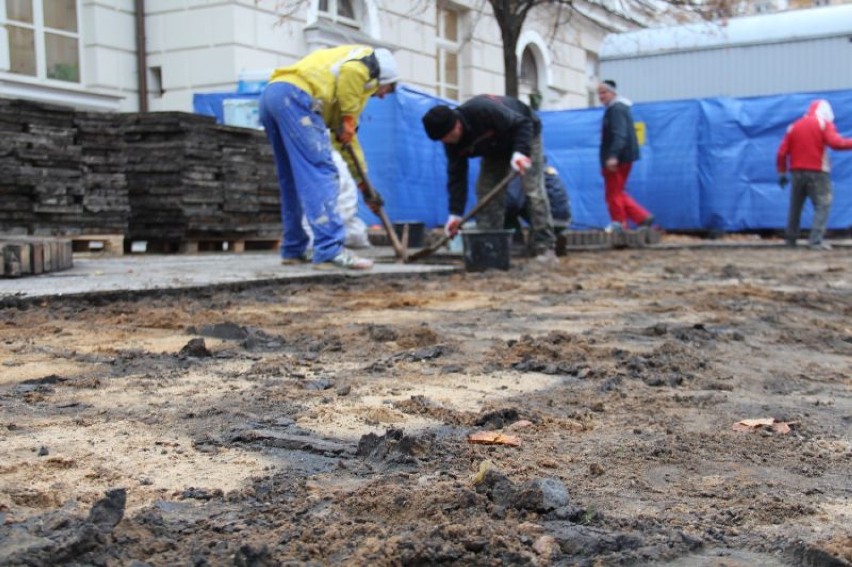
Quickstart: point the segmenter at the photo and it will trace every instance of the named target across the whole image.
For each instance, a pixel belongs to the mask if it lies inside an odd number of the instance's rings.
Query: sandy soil
[[[852,257],[848,249],[825,252],[739,246],[731,249],[655,249],[573,253],[551,269],[517,259],[509,272],[298,282],[246,289],[12,302],[0,309],[0,564],[7,565],[590,565],[851,565],[852,552]],[[473,444],[469,434],[496,431],[520,446]],[[770,418],[783,426],[733,427],[743,419]]]

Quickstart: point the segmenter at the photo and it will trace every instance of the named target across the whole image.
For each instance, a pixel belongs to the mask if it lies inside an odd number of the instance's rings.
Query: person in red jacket
[[[830,105],[826,100],[818,99],[812,102],[805,116],[790,125],[778,149],[776,158],[779,184],[782,189],[787,185],[788,160],[792,178],[792,184],[786,234],[786,245],[795,246],[799,231],[801,212],[806,198],[810,199],[815,209],[809,239],[809,248],[827,250],[832,247],[823,241],[832,201],[832,190],[827,149],[846,150],[852,149],[852,139],[841,138],[834,125],[834,115]]]

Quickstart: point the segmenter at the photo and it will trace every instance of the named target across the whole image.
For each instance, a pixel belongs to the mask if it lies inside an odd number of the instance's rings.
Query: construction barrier
[[[778,188],[774,155],[788,125],[804,114],[813,98],[826,98],[834,108],[839,133],[852,138],[852,90],[746,98],[715,98],[636,104],[632,109],[640,136],[642,158],[635,164],[627,186],[629,192],[655,214],[658,224],[669,230],[743,231],[784,228],[790,191]],[[359,137],[368,161],[370,178],[384,197],[389,218],[423,222],[430,228],[444,223],[447,213],[445,158],[441,144],[427,139],[420,118],[430,107],[447,101],[400,85],[395,94],[369,102],[360,120]],[[609,221],[604,201],[598,154],[602,108],[541,112],[546,157],[558,170],[568,187],[574,222],[581,226],[605,226]],[[830,230],[852,228],[852,152],[831,152],[835,196],[829,223]],[[215,93],[195,95],[195,112],[212,115],[224,123],[224,102],[235,98],[243,120],[254,120],[251,106],[258,94]],[[474,205],[473,185],[479,164],[472,162],[468,209]],[[369,223],[378,222],[363,204],[358,214]],[[806,206],[801,226],[810,227],[812,208]]]

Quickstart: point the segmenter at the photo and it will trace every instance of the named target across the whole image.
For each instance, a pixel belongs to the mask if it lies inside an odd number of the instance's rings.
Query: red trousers
[[[613,171],[606,168],[601,169],[605,184],[605,198],[611,220],[626,226],[628,219],[637,226],[649,216],[649,212],[641,206],[625,192],[625,186],[632,167],[632,162],[618,164],[617,168]]]

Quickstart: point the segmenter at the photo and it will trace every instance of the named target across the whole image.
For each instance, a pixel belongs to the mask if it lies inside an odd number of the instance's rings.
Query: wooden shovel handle
[[[404,261],[407,255],[405,249],[402,245],[392,225],[383,208],[380,206],[375,214],[378,216],[387,234],[393,248],[398,258]],[[378,193],[367,177],[351,145],[347,144],[342,147],[348,153],[352,160],[359,175],[363,180],[365,188],[366,197],[371,200],[381,199]]]

